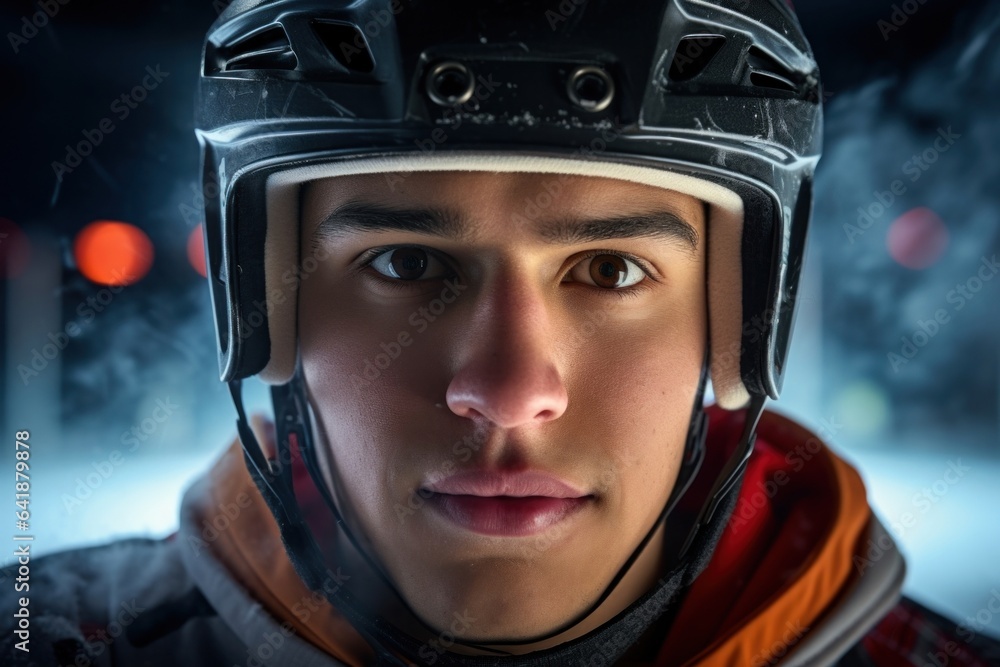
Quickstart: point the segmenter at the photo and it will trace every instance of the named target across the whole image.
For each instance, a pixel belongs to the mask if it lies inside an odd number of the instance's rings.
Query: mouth
[[[529,536],[543,532],[577,514],[591,503],[595,497],[571,483],[544,472],[532,471],[509,473],[486,471],[466,471],[423,486],[421,490],[430,507],[450,522],[469,531],[485,535],[511,537]]]

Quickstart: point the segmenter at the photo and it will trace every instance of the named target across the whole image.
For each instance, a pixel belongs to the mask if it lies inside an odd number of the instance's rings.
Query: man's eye
[[[611,289],[618,289],[631,287],[641,282],[646,275],[645,271],[633,261],[619,255],[605,253],[593,255],[582,260],[571,269],[570,274],[574,280],[599,287]]]
[[[448,267],[431,253],[417,247],[401,247],[387,250],[377,255],[369,264],[379,273],[387,277],[408,281],[440,279],[446,278],[449,274]]]

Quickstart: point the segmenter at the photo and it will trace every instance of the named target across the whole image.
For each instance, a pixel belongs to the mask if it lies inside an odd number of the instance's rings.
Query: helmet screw
[[[427,73],[425,85],[427,94],[433,102],[441,106],[455,106],[465,103],[472,97],[474,89],[474,79],[471,71],[462,63],[455,61],[446,61],[436,65]]]
[[[614,84],[610,76],[603,69],[593,66],[582,66],[577,68],[571,73],[567,82],[567,92],[571,101],[582,109],[591,112],[598,112],[607,108],[610,104],[615,92]]]

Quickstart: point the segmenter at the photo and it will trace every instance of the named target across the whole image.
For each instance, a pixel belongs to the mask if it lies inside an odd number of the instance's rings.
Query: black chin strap
[[[483,644],[453,640],[460,645],[495,652],[497,656],[473,656],[443,650],[438,643],[422,642],[366,608],[345,582],[351,577],[327,569],[323,554],[303,517],[292,486],[292,450],[301,451],[308,472],[343,533],[431,639],[440,632],[421,621],[382,569],[359,544],[341,515],[319,471],[305,392],[298,372],[290,383],[272,388],[278,449],[273,459],[266,458],[249,425],[242,402],[241,381],[229,382],[238,415],[237,426],[249,472],[278,524],[284,546],[299,576],[311,590],[322,593],[376,652],[377,665],[410,667],[415,664],[480,667],[552,667],[593,661],[595,655],[606,656],[609,666],[625,653],[662,614],[676,604],[695,577],[705,568],[735,502],[737,490],[753,445],[755,431],[765,399],[754,399],[748,410],[746,424],[736,452],[714,484],[707,503],[689,529],[680,551],[669,555],[670,570],[654,587],[612,620],[585,635],[552,648],[516,656],[492,647],[537,642],[562,633],[590,615],[611,594],[660,526],[667,519],[692,482],[703,460],[708,424],[702,405],[708,363],[703,368],[693,411],[684,458],[672,492],[656,521],[596,602],[583,613],[544,636],[513,641],[493,641]]]

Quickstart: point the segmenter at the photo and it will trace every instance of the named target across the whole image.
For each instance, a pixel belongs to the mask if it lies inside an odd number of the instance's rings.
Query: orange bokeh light
[[[203,239],[203,225],[199,224],[193,229],[189,235],[186,248],[188,260],[197,273],[203,277],[207,277],[206,260]]]
[[[153,246],[147,235],[135,225],[117,221],[100,220],[91,223],[79,232],[74,243],[74,254],[78,268],[85,277],[93,282],[105,285],[121,286],[133,284],[147,274],[152,264],[154,253]]]

